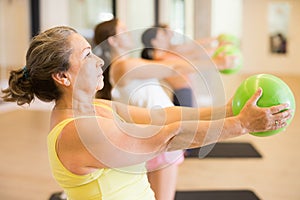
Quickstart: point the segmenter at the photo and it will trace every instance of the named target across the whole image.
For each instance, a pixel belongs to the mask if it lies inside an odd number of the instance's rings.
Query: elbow
[[[156,142],[155,143],[160,145],[157,148],[159,152],[172,151],[180,149],[180,148],[174,146],[174,142],[173,141],[176,136],[177,135],[178,135],[180,131],[178,130],[180,129],[178,121],[167,125],[163,127],[160,134],[159,135],[159,139],[155,139]]]
[[[167,140],[166,143],[165,151],[173,151],[185,149],[189,148],[191,144],[193,141],[193,139],[190,140],[184,132],[180,126],[179,123],[174,123],[170,125],[171,130],[172,128],[172,133],[171,137],[168,138],[168,142]]]

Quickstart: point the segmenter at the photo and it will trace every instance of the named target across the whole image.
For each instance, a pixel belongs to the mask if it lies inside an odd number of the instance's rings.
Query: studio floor
[[[177,190],[220,190],[243,189],[252,190],[259,197],[264,200],[300,200],[300,136],[299,129],[300,112],[296,109],[294,119],[286,131],[274,136],[261,138],[248,135],[227,141],[228,142],[249,142],[262,154],[263,158],[258,158],[222,159],[218,158],[192,159],[187,159],[180,165],[177,186]],[[0,200],[47,200],[52,192],[56,192],[61,190],[52,177],[49,166],[46,147],[46,139],[49,128],[48,122],[49,118],[49,107],[43,104],[39,106],[34,106],[30,108],[17,108],[11,104],[0,104]],[[300,105],[300,77],[294,76],[283,76],[282,78],[291,88],[295,96],[296,104]],[[231,96],[236,88],[236,86],[246,77],[236,75],[229,77],[224,77],[224,86],[228,96]]]

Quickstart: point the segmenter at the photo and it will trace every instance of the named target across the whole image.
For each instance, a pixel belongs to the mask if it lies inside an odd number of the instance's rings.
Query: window
[[[94,28],[98,23],[112,19],[115,15],[115,0],[69,0],[69,19],[70,25],[76,29],[84,36],[89,40],[93,37],[93,30]]]

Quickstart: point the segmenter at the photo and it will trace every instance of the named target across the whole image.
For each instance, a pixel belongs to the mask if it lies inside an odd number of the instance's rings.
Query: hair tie
[[[23,72],[23,76],[26,80],[29,76],[28,70],[26,66],[24,66],[22,70]]]

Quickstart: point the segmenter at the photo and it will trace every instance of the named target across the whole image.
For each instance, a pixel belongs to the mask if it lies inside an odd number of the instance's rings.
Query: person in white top
[[[149,170],[148,175],[149,182],[151,183],[151,187],[155,193],[156,200],[173,200],[175,196],[178,170],[178,166],[184,161],[183,151],[175,157],[175,153],[169,154],[172,152],[165,152],[147,162],[147,166]],[[171,40],[173,36],[172,31],[165,26],[159,26],[146,29],[143,33],[141,38],[144,48],[141,53],[141,57],[145,59],[158,61],[171,59],[177,60],[178,56],[174,55],[171,51],[172,47]],[[174,105],[179,106],[193,106],[193,97],[188,75],[182,74],[177,76],[167,77],[159,82],[161,85],[166,86],[163,88],[170,88],[171,91],[167,93],[173,94],[168,96],[169,100],[171,98]],[[163,104],[163,99],[159,97],[159,100],[162,100],[162,106]],[[152,97],[149,97],[151,102]]]
[[[51,145],[53,155],[60,163],[60,168],[67,171],[71,181],[78,187],[78,180],[83,181],[83,185],[79,185],[78,190],[73,190],[75,198],[86,195],[86,183],[100,175],[106,178],[108,184],[102,185],[108,189],[115,187],[110,181],[118,183],[120,176],[114,176],[108,177],[104,170],[113,171],[126,168],[143,163],[163,152],[199,147],[247,134],[247,133],[274,130],[285,127],[288,119],[292,117],[292,112],[286,104],[264,108],[260,108],[256,104],[263,92],[260,88],[248,101],[240,113],[234,117],[231,112],[227,112],[226,116],[222,115],[214,116],[212,112],[213,108],[190,108],[174,106],[160,109],[148,109],[105,100],[94,100],[95,92],[104,86],[102,69],[104,62],[92,52],[91,46],[84,37],[72,28],[63,26],[49,29],[41,33],[32,40],[26,55],[26,66],[18,69],[11,70],[7,88],[2,90],[3,94],[2,99],[7,102],[15,102],[19,105],[29,104],[36,98],[46,102],[54,102],[55,104],[51,113],[50,127],[58,127],[56,138]],[[127,199],[141,199],[139,193],[146,191],[137,186],[133,186],[131,181],[126,181],[120,191],[119,196],[113,197],[114,193],[109,193],[112,199],[120,199],[120,195]],[[94,199],[96,190],[97,197],[102,194],[97,181],[89,188],[90,199]],[[143,185],[147,185],[147,177],[144,171],[138,171],[142,174]],[[155,199],[150,187],[146,187],[151,200]],[[130,179],[135,179],[136,174],[130,173],[123,173]],[[230,111],[230,104],[220,106],[220,111],[226,109]],[[214,128],[220,124],[222,125],[219,131],[210,131],[210,127]],[[102,106],[95,106],[96,102]],[[66,122],[67,126],[60,126]]]
[[[156,60],[151,60],[136,58],[131,58],[129,55],[134,46],[126,27],[120,20],[114,19],[99,24],[95,27],[94,34],[95,52],[100,52],[100,57],[105,61],[106,65],[104,72],[104,87],[101,91],[97,92],[96,97],[117,101],[131,105],[148,108],[162,108],[169,107],[174,105],[170,97],[169,93],[171,93],[183,85],[187,85],[185,78],[187,74],[195,72],[191,64],[178,56],[165,51],[171,47],[170,41],[171,36],[169,31],[162,30],[158,30],[159,34],[154,42],[158,48],[163,49],[162,51],[155,51]],[[164,152],[153,159],[147,162],[148,176],[151,186],[155,193],[157,200],[170,200],[174,199],[177,176],[178,165],[184,161],[183,150],[171,152]],[[199,60],[198,56],[205,51],[201,49],[191,51],[190,46],[185,48],[181,53],[192,60]],[[220,67],[224,67],[226,63],[225,57],[224,60],[214,60]],[[167,84],[162,83],[163,78]],[[186,98],[191,101],[191,97]]]

